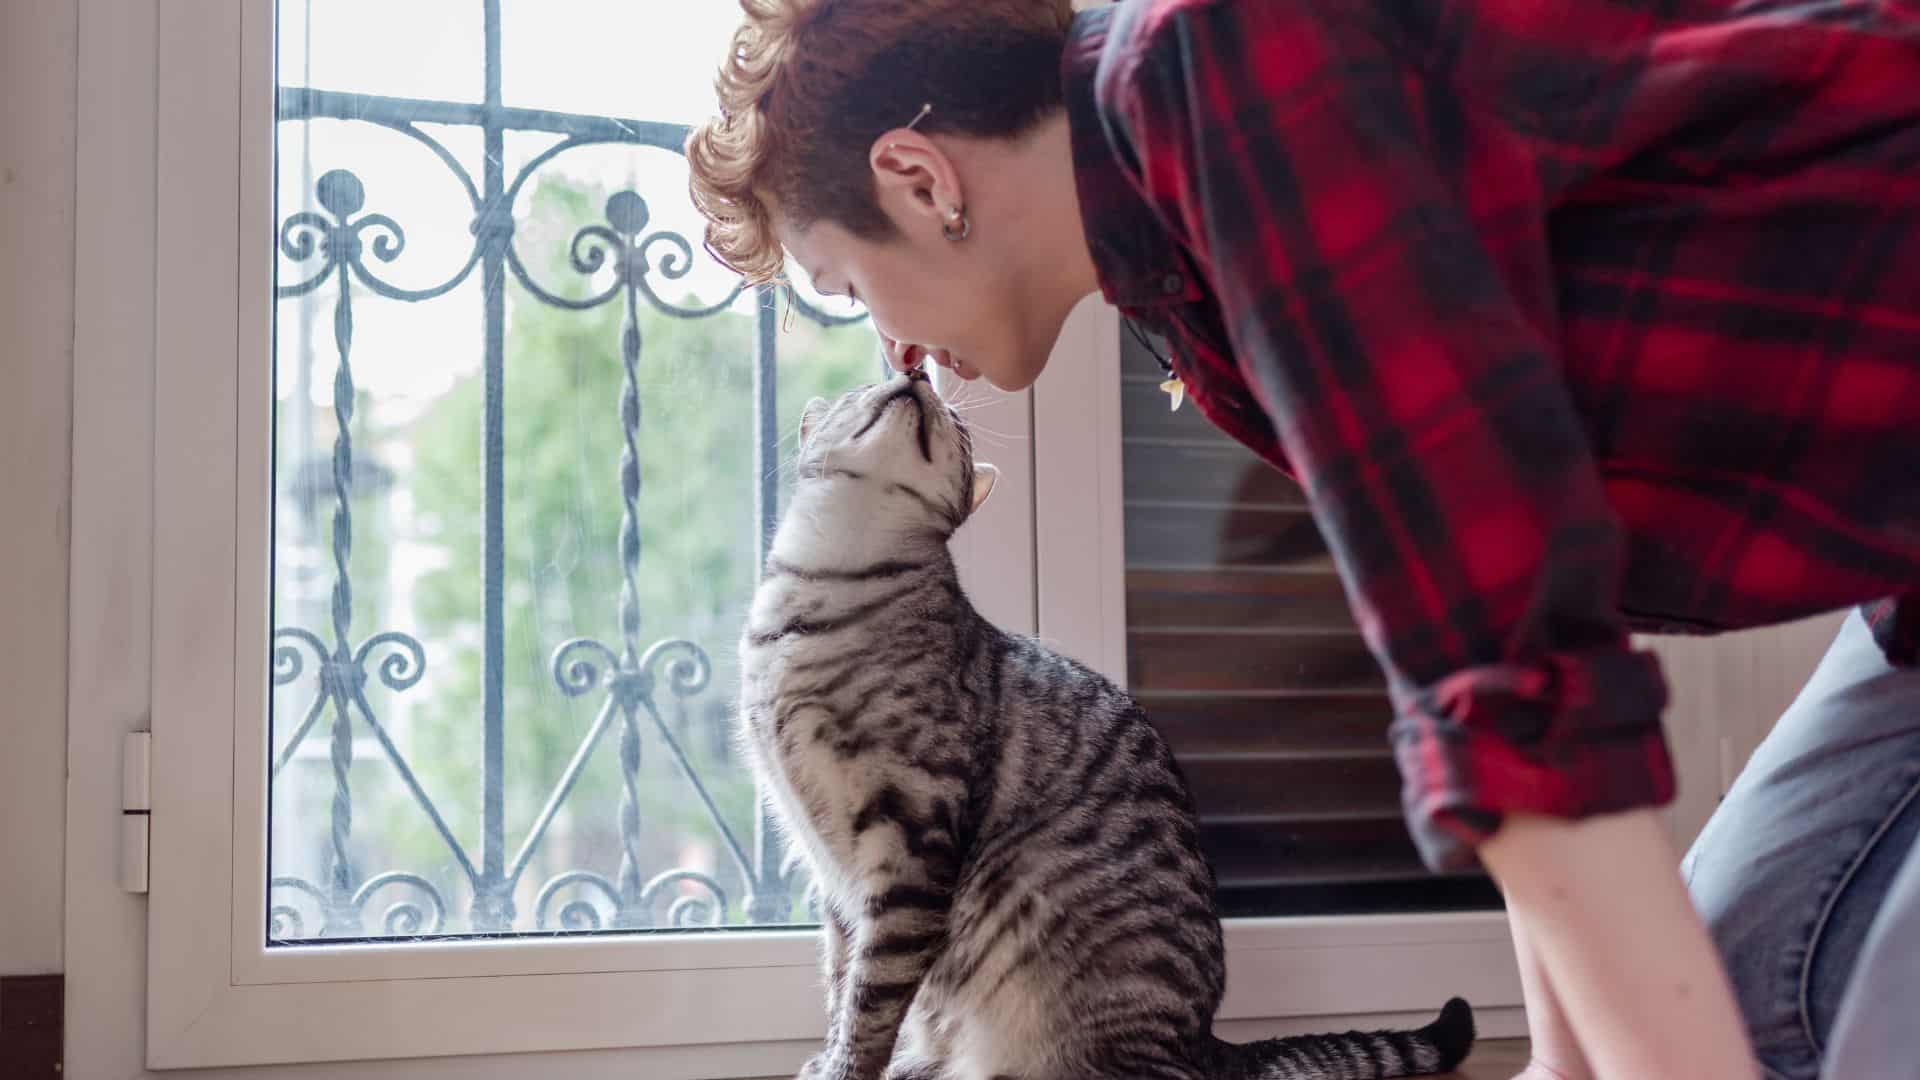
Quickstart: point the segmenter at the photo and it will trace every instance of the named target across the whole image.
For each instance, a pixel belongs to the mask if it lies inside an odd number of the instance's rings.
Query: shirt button
[[[1161,286],[1163,292],[1167,295],[1177,295],[1184,291],[1185,285],[1185,278],[1180,273],[1169,273],[1162,279]]]

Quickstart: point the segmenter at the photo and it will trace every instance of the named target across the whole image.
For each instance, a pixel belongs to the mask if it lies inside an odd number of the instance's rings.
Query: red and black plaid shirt
[[[1171,341],[1175,369],[1208,419],[1301,481],[1342,576],[1363,634],[1389,676],[1409,823],[1432,866],[1461,867],[1508,810],[1572,817],[1666,802],[1674,782],[1659,720],[1667,695],[1656,660],[1629,647],[1628,628],[1706,631],[1752,626],[1863,603],[1889,656],[1911,664],[1920,634],[1920,174],[1920,9],[1892,3],[1606,0],[1326,3],[1136,0],[1078,15],[1064,65],[1083,218],[1106,298]]]

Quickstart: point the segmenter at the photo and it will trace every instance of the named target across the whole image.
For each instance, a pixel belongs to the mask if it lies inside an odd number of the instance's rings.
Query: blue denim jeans
[[[1913,1080],[1920,1077],[1920,790],[1920,671],[1890,668],[1858,613],[1848,617],[1816,672],[1743,771],[1685,859],[1682,871],[1725,961],[1759,1057],[1771,1080]]]

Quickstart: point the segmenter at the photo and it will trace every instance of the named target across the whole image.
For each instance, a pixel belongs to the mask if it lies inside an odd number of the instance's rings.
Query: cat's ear
[[[999,476],[999,471],[996,466],[986,463],[975,463],[972,497],[972,510],[977,511],[991,493]]]
[[[815,429],[828,410],[829,404],[824,398],[814,397],[808,401],[802,412],[799,427],[799,440],[802,445],[808,443]]]

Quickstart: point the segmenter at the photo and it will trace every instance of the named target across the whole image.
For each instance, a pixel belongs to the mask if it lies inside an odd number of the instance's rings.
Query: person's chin
[[[953,373],[967,381],[982,379],[997,390],[1007,393],[1016,393],[1031,388],[1046,365],[1049,353],[1043,352],[1036,356],[1023,356],[1018,343],[1006,342],[979,353],[954,356]],[[969,355],[985,355],[993,358],[995,362],[978,366],[969,360]]]
[[[1023,372],[1007,374],[983,374],[986,381],[997,390],[1007,393],[1018,393],[1031,387],[1036,380],[1037,372]]]
[[[1023,362],[1006,365],[1002,370],[984,373],[991,385],[1004,392],[1015,393],[1026,390],[1035,383],[1046,365],[1048,357],[1044,354]]]

